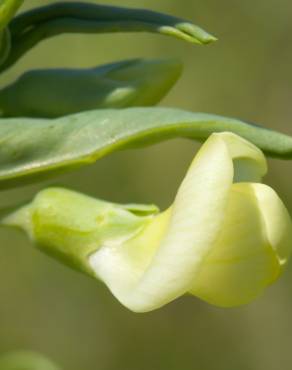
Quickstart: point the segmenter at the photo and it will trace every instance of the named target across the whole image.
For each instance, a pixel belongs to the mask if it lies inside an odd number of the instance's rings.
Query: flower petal
[[[256,297],[267,285],[271,284],[279,274],[281,269],[277,252],[277,245],[281,250],[281,242],[287,250],[288,246],[290,250],[292,246],[291,229],[291,222],[286,210],[273,190],[262,184],[252,184],[245,183],[233,185],[229,200],[225,218],[220,235],[213,248],[202,265],[200,273],[194,277],[194,281],[191,293],[213,304],[221,306],[232,306],[247,303]],[[271,203],[273,210],[278,210],[274,215],[264,209]],[[271,231],[267,230],[266,223],[271,227]]]
[[[98,277],[103,280],[117,298],[125,305],[135,311],[148,311],[160,307],[188,291],[204,259],[212,248],[224,221],[225,214],[233,179],[233,160],[240,160],[236,173],[242,171],[249,175],[248,171],[243,171],[252,164],[253,172],[258,179],[266,171],[266,163],[261,151],[248,142],[235,135],[228,133],[212,134],[205,143],[195,158],[188,172],[179,189],[171,211],[167,211],[169,219],[160,229],[165,229],[164,234],[160,234],[160,240],[156,239],[155,248],[153,252],[153,240],[150,239],[149,254],[143,267],[135,270],[131,268],[132,262],[132,254],[127,243],[114,247],[105,245],[96,252],[91,255],[89,262]],[[132,243],[132,252],[141,247],[140,242]],[[161,221],[161,216],[152,222]]]
[[[283,268],[291,254],[292,248],[292,225],[290,216],[285,206],[274,190],[268,186],[263,184],[250,184],[258,203],[258,206],[265,224],[266,236],[278,259]]]

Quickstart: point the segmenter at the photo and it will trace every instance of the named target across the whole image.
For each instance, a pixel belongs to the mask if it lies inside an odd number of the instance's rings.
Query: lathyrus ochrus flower
[[[225,307],[243,304],[252,300],[281,274],[290,254],[292,243],[292,230],[290,217],[285,207],[274,190],[260,182],[267,169],[264,155],[257,147],[238,136],[227,132],[212,134],[195,157],[178,191],[173,204],[161,214],[154,206],[120,205],[97,200],[75,192],[59,188],[53,188],[41,191],[31,203],[6,217],[3,222],[9,225],[18,226],[25,230],[40,249],[104,282],[121,303],[134,311],[141,312],[153,310],[164,305],[186,293],[192,294],[212,304]]]

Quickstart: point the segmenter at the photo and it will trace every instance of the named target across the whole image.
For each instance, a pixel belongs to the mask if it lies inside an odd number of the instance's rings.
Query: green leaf
[[[61,369],[43,356],[33,352],[23,351],[18,351],[16,352],[10,352],[5,354],[0,357],[0,370],[59,370]]]
[[[7,25],[18,9],[22,4],[24,0],[0,0],[0,30],[3,30]]]
[[[2,65],[8,57],[11,49],[11,41],[10,32],[7,26],[11,19],[14,15],[23,2],[23,0],[0,0],[0,65]]]
[[[216,40],[215,38],[197,26],[186,20],[172,16],[143,9],[134,9],[85,3],[58,3],[33,9],[20,15],[13,20],[10,25],[10,29],[12,37],[12,47],[10,55],[6,62],[1,68],[3,70],[9,67],[13,64],[24,54],[30,49],[43,40],[64,33],[94,33],[117,32],[153,32],[176,37],[193,43],[206,44]]]
[[[25,184],[71,169],[94,162],[98,159],[118,150],[130,148],[136,148],[177,137],[183,137],[203,141],[213,132],[231,131],[252,142],[270,156],[279,158],[292,159],[292,137],[258,126],[243,122],[239,120],[201,113],[194,113],[172,108],[128,108],[119,110],[112,110],[108,109],[85,112],[52,120],[48,119],[41,119],[9,118],[0,120],[0,136],[1,140],[0,153],[0,185],[1,189]]]
[[[4,28],[1,32],[0,30],[0,65],[2,65],[8,57],[11,49],[11,40],[10,33],[8,28]]]
[[[12,84],[0,90],[0,111],[2,116],[7,117],[57,117],[86,110],[105,108],[120,108],[132,106],[151,106],[160,101],[180,76],[182,67],[179,61],[171,59],[151,60],[135,59],[105,65],[88,69],[60,69],[38,70],[26,72]]]

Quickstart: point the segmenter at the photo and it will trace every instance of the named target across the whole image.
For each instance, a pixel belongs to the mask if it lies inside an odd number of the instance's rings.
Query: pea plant
[[[13,227],[23,230],[35,246],[55,259],[104,283],[122,304],[135,312],[147,312],[158,308],[187,293],[194,295],[211,304],[223,307],[230,307],[250,302],[282,274],[292,249],[292,231],[290,215],[275,191],[260,182],[267,171],[266,156],[282,159],[292,159],[292,137],[263,127],[236,119],[210,114],[185,111],[177,108],[152,107],[165,96],[179,77],[182,69],[181,63],[171,59],[150,60],[135,59],[116,62],[88,69],[39,69],[26,72],[13,82],[0,90],[0,189],[4,190],[19,187],[88,165],[116,151],[140,147],[177,137],[200,141],[202,145],[189,167],[172,204],[162,212],[154,204],[119,204],[94,198],[68,189],[52,187],[41,190],[30,202],[1,209],[1,223],[3,227]],[[74,2],[58,2],[14,15],[24,1],[20,0],[1,0],[0,5],[0,70],[3,74],[26,53],[45,39],[66,33],[151,32],[174,37],[190,43],[203,45],[216,41],[214,37],[189,21],[153,11]],[[34,354],[17,353],[1,358],[0,369],[18,369],[25,363],[30,370],[54,370],[56,366]]]

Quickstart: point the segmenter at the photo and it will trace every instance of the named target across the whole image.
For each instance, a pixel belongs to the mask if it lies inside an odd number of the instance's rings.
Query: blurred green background
[[[1,230],[0,287],[0,352],[17,349],[28,349],[41,352],[55,360],[66,370],[165,370],[257,370],[292,369],[292,265],[288,269],[283,278],[250,305],[234,309],[219,309],[191,297],[184,297],[159,310],[146,314],[134,314],[120,305],[104,286],[57,263],[33,249],[25,236],[12,230]],[[290,0],[119,0],[116,5],[145,7],[187,18],[201,25],[220,39],[216,44],[204,47],[190,45],[174,39],[150,34],[139,34],[62,36],[44,42],[29,53],[0,79],[1,85],[12,80],[26,69],[40,67],[86,67],[130,57],[178,57],[184,61],[185,69],[182,78],[162,104],[191,110],[221,114],[263,124],[291,135],[292,97],[292,4]],[[163,208],[171,202],[189,163],[198,147],[195,143],[185,140],[174,140],[145,149],[116,153],[91,166],[55,179],[49,183],[64,185],[98,197],[118,202],[154,202]],[[270,172],[265,181],[277,190],[292,214],[292,163],[270,159]],[[18,199],[26,199],[45,186],[45,183],[0,193],[1,204]],[[22,9],[53,2],[47,1],[26,0]]]

